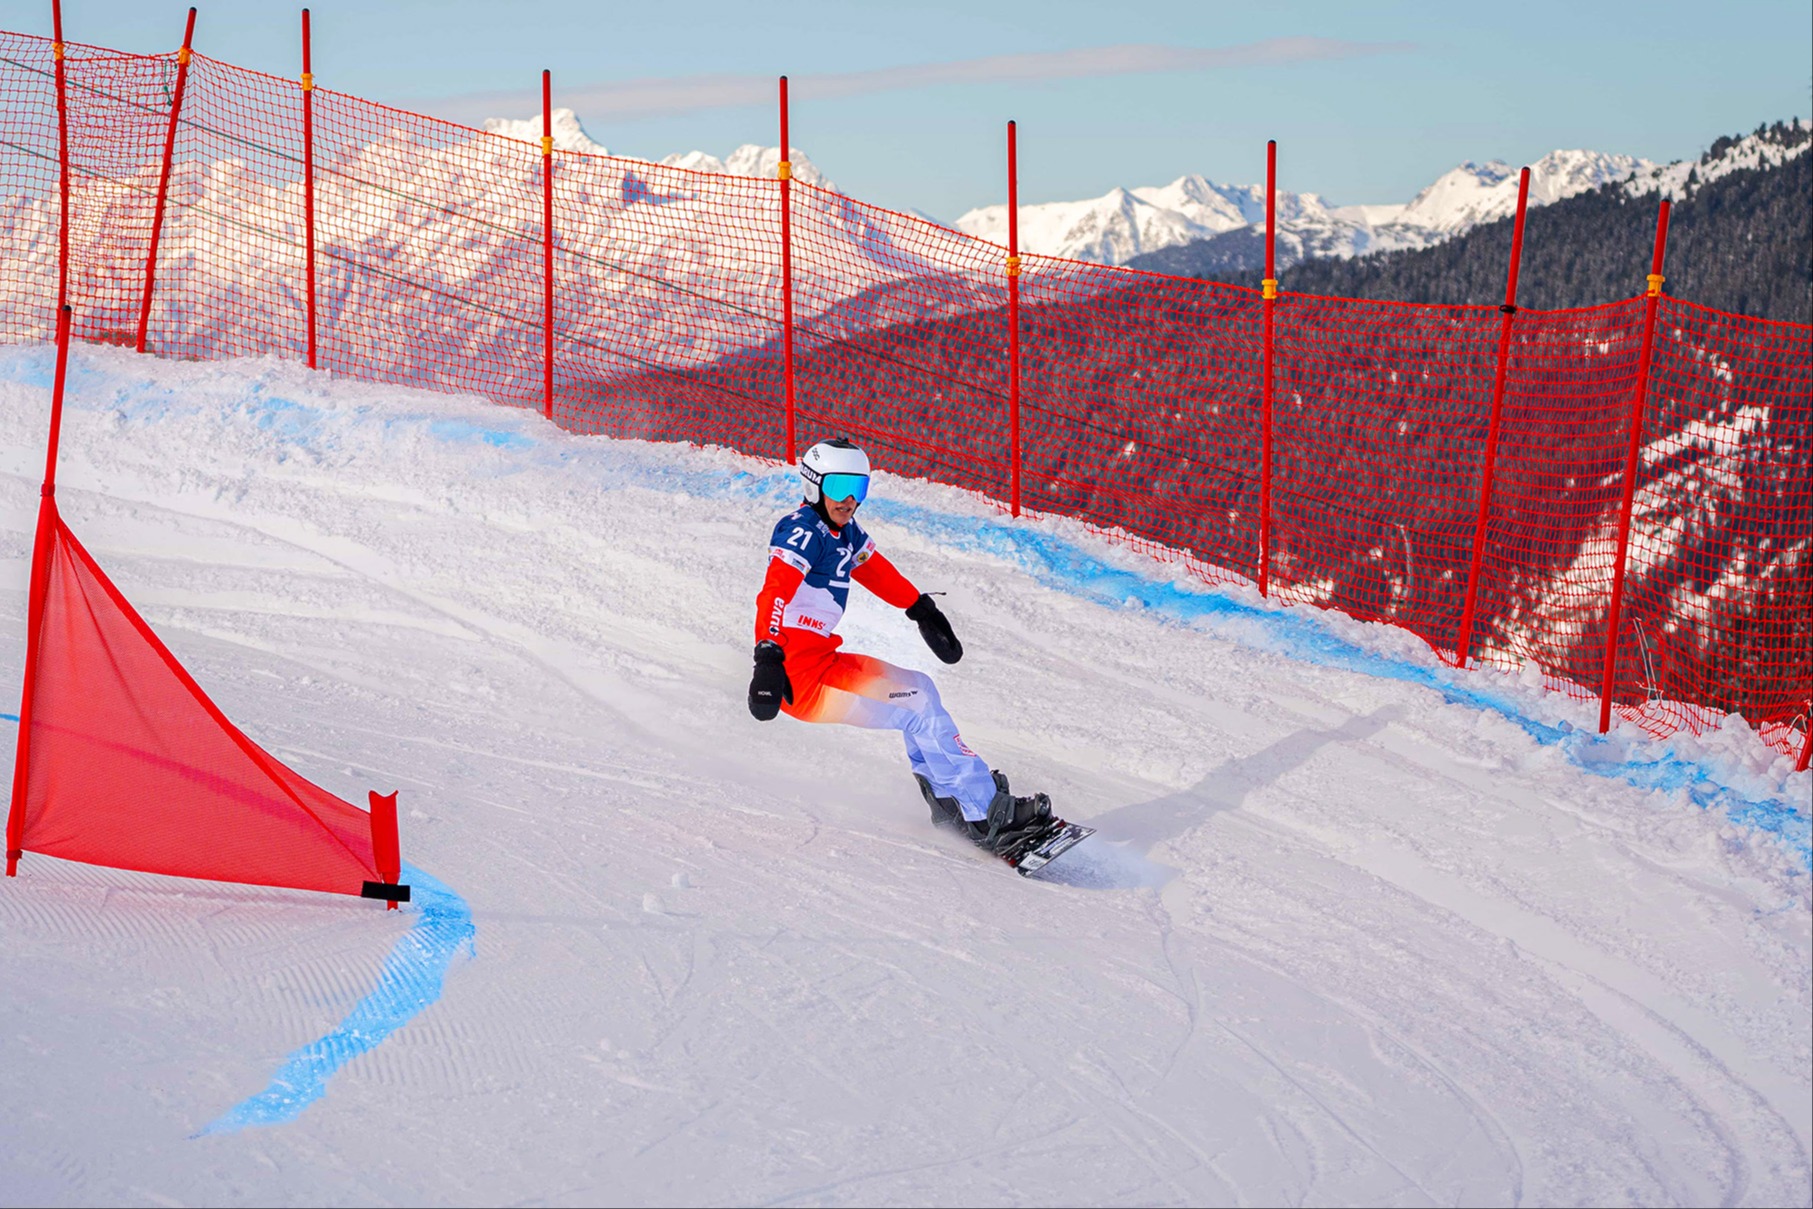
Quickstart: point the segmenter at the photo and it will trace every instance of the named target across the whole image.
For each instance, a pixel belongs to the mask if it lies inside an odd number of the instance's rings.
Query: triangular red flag
[[[374,846],[373,818],[296,774],[246,737],[207,696],[110,580],[57,514],[53,497],[45,496],[36,559],[43,559],[42,606],[35,611],[35,657],[21,718],[23,775],[17,778],[7,848],[89,863],[204,879],[357,894],[398,878],[394,807],[385,813],[389,832]]]

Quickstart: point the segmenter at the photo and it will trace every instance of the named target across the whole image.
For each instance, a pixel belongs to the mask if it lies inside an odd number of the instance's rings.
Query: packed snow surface
[[[84,347],[73,358],[58,497],[63,516],[231,718],[279,757],[345,798],[400,788],[403,843],[422,901],[391,914],[364,900],[176,880],[28,857],[0,891],[0,1184],[6,1203],[1103,1204],[1808,1204],[1811,1063],[1807,778],[1737,723],[1692,742],[1591,734],[1594,711],[1497,672],[1453,673],[1406,633],[1198,585],[1069,521],[1009,518],[971,495],[881,475],[862,515],[881,546],[949,612],[968,652],[955,668],[936,664],[903,617],[858,592],[844,627],[851,647],[932,672],[972,747],[1099,834],[1032,880],[931,829],[894,735],[751,720],[745,708],[754,597],[771,522],[796,499],[785,468],[724,452],[574,437],[485,401],[341,382],[272,360],[177,365]],[[0,350],[0,531],[6,544],[4,678],[17,685],[53,354],[39,346]]]

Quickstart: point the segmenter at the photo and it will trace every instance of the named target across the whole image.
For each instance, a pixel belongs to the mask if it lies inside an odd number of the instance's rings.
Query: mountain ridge
[[[1100,198],[1019,207],[1021,252],[1103,263],[1153,267],[1142,259],[1249,228],[1262,230],[1266,218],[1264,184],[1224,185],[1199,174],[1186,174],[1163,186],[1112,189]],[[1283,265],[1318,256],[1348,256],[1430,245],[1514,210],[1518,173],[1502,160],[1481,162],[1467,161],[1443,173],[1407,202],[1333,205],[1319,193],[1278,190],[1277,211],[1280,261]],[[1579,149],[1554,151],[1532,164],[1532,200],[1539,205],[1662,167],[1635,157]],[[1006,240],[1006,206],[974,208],[955,221],[958,231],[1004,244]]]
[[[779,148],[750,143],[743,144],[721,158],[699,150],[670,154],[659,160],[613,152],[590,137],[574,110],[562,107],[549,111],[549,127],[557,150],[645,162],[720,175],[774,178],[781,156]],[[482,125],[485,132],[539,145],[543,128],[543,117],[535,115],[525,119],[486,118]],[[795,146],[789,153],[792,177],[804,183],[836,192],[836,187],[809,157]]]
[[[1653,252],[1657,204],[1665,196],[1673,203],[1663,269],[1668,293],[1715,309],[1773,320],[1813,323],[1813,154],[1813,126],[1799,122],[1762,127],[1748,136],[1720,141],[1696,163],[1666,167],[1566,199],[1528,215],[1518,286],[1518,305],[1548,310],[1592,305],[1641,291]],[[1492,304],[1503,300],[1512,222],[1502,217],[1435,246],[1349,260],[1319,259],[1298,264],[1279,276],[1282,289],[1299,293],[1424,303]],[[1205,258],[1194,275],[1250,283],[1256,271],[1225,252],[1212,268]]]
[[[1556,196],[1553,177],[1532,166],[1531,223],[1548,205],[1577,202],[1580,197],[1603,193],[1633,199],[1666,195],[1679,203],[1699,188],[1734,172],[1775,168],[1804,153],[1813,124],[1797,119],[1763,126],[1748,135],[1721,137],[1696,160],[1641,167],[1626,177]],[[1516,176],[1507,169],[1500,189],[1507,202],[1476,210],[1471,225],[1460,225],[1423,245],[1373,249],[1355,258],[1326,247],[1304,256],[1302,243],[1280,222],[1277,262],[1281,276],[1300,264],[1317,263],[1324,265],[1311,274],[1317,285],[1298,284],[1292,288],[1314,293],[1340,293],[1351,288],[1338,282],[1370,280],[1371,269],[1357,267],[1346,273],[1330,266],[1336,263],[1366,264],[1376,253],[1389,257],[1427,251],[1503,222],[1507,227],[1490,277],[1497,282],[1498,296],[1480,288],[1423,290],[1419,288],[1392,295],[1365,293],[1367,286],[1355,285],[1356,297],[1394,297],[1406,301],[1494,302],[1502,296],[1504,256],[1508,253],[1508,222],[1514,211]],[[1168,248],[1130,260],[1127,266],[1175,275],[1255,285],[1264,265],[1262,226]],[[1603,300],[1603,294],[1568,293],[1568,306]]]

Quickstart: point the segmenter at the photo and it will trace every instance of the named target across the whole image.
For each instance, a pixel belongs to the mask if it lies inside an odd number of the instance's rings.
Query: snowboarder
[[[805,502],[773,527],[767,573],[757,603],[753,676],[748,695],[749,711],[760,721],[772,720],[781,710],[803,721],[900,730],[904,737],[909,763],[936,824],[962,831],[982,847],[1001,854],[1053,825],[1048,795],[1013,796],[1006,778],[965,745],[930,676],[870,656],[840,651],[842,639],[835,635],[853,580],[908,615],[934,654],[947,665],[959,662],[964,649],[932,597],[920,592],[878,550],[853,517],[870,487],[870,463],[865,453],[846,439],[833,439],[812,446],[799,464]]]

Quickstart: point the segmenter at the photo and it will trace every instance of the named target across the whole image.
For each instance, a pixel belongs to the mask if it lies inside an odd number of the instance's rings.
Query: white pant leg
[[[827,695],[836,694],[815,720],[872,728],[891,728],[901,731],[912,771],[927,780],[937,796],[954,798],[966,819],[976,822],[985,819],[996,789],[989,765],[963,742],[954,720],[943,706],[934,682],[927,674],[868,659],[874,673],[847,687],[827,687]]]

